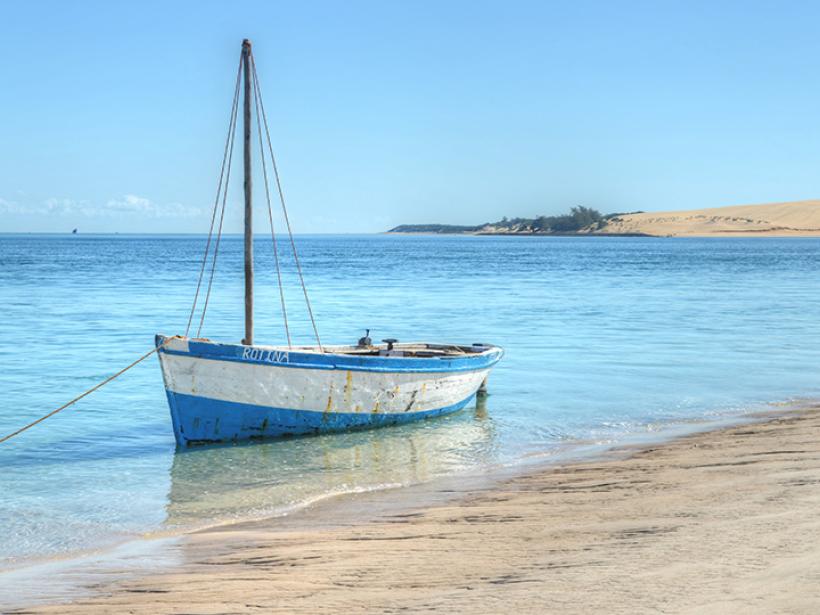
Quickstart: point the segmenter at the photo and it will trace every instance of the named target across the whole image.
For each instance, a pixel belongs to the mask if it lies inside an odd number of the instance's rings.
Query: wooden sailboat
[[[209,252],[221,196],[224,215],[225,198],[222,186],[227,190],[237,117],[240,79],[244,81],[243,117],[245,222],[244,243],[245,273],[245,336],[241,343],[220,343],[198,336],[155,336],[176,442],[181,445],[258,439],[397,424],[454,412],[469,404],[504,351],[490,344],[462,345],[400,342],[390,339],[374,345],[366,333],[357,345],[324,346],[319,339],[288,220],[270,140],[250,44],[246,39],[242,46],[228,137],[211,226],[191,317],[196,309],[206,263],[212,258],[211,276],[200,322],[201,331],[219,246],[221,215],[213,253]],[[270,160],[288,228],[293,255],[318,344],[311,346],[293,346],[290,339],[280,274],[279,279],[288,345],[255,345],[253,334],[253,274],[251,137],[252,102],[255,108],[267,200],[270,213],[270,195],[260,113],[268,136]],[[277,273],[279,266],[272,215],[271,227]]]

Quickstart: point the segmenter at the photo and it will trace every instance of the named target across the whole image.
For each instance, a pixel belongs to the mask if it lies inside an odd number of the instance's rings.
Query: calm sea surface
[[[332,494],[405,484],[524,462],[582,441],[611,442],[679,421],[746,413],[773,402],[820,397],[820,239],[707,239],[340,236],[297,236],[323,342],[352,343],[369,327],[374,339],[489,342],[504,346],[508,354],[493,372],[487,404],[448,417],[399,428],[177,452],[156,357],[54,418],[0,447],[0,569],[36,559],[102,547],[142,534],[289,511]],[[62,404],[152,348],[154,333],[184,333],[205,237],[0,235],[0,433],[4,434]],[[225,238],[203,336],[237,342],[243,335],[241,240]],[[257,239],[257,342],[282,344],[283,338],[270,244]],[[289,305],[297,342],[311,343],[310,329],[290,261],[285,257]]]

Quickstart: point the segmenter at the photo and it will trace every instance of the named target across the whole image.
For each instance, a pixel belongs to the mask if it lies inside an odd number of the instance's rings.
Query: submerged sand
[[[704,237],[753,236],[820,236],[820,200],[753,205],[743,205],[683,211],[661,212],[651,212],[623,215],[611,220],[601,233],[638,233],[657,236],[700,236]]]
[[[149,575],[98,587],[96,593],[73,603],[26,608],[25,613],[479,613],[815,613],[820,611],[820,413],[815,409],[751,424],[687,436],[665,444],[618,452],[603,460],[566,464],[479,488],[466,486],[444,501],[415,510],[391,510],[320,520],[298,527],[273,519],[199,532],[178,544],[185,563],[168,573]]]

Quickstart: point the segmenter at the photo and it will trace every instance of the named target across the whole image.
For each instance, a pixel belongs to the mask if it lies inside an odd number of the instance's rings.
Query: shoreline
[[[508,236],[517,237],[664,237],[642,233],[589,233],[567,232],[563,233],[555,232],[545,233],[523,232],[444,232],[422,231],[417,232],[411,231],[386,231],[378,234],[392,236],[455,236],[488,237]]]
[[[804,408],[814,401],[795,399],[790,401],[774,402],[743,413],[729,413],[683,419],[665,419],[644,424],[641,429],[613,439],[597,440],[572,440],[507,462],[407,483],[383,484],[367,488],[336,491],[292,506],[277,512],[236,519],[217,519],[189,526],[161,527],[105,544],[73,552],[45,555],[13,563],[0,571],[0,614],[26,606],[68,602],[92,594],[102,579],[128,580],[147,568],[146,561],[152,566],[164,561],[163,569],[168,570],[179,564],[179,555],[166,547],[194,535],[257,523],[275,524],[278,529],[322,527],[336,527],[342,518],[361,520],[361,509],[404,512],[417,509],[420,503],[434,505],[443,501],[442,493],[454,492],[465,484],[487,487],[535,471],[553,468],[562,463],[572,463],[604,458],[640,447],[660,444],[692,434],[744,424]],[[49,595],[42,596],[40,587],[44,578],[49,578]],[[3,599],[4,592],[9,596],[13,591],[16,599],[12,602]]]
[[[460,225],[433,223],[403,224],[386,231],[410,234],[424,233],[443,234],[539,236],[635,236],[660,237],[819,237],[820,233],[820,199],[750,205],[734,205],[686,210],[664,211],[642,211],[602,214],[596,210],[582,207],[573,207],[570,214],[562,216],[548,216],[518,217],[475,225]],[[550,231],[556,223],[565,230]]]
[[[549,469],[559,464],[602,458],[616,451],[663,443],[679,437],[745,423],[803,408],[816,402],[812,399],[795,398],[787,401],[770,402],[740,413],[732,412],[686,418],[666,419],[642,424],[639,430],[606,439],[572,439],[509,461],[411,482],[376,485],[369,487],[335,491],[270,512],[238,518],[220,518],[185,526],[159,527],[102,544],[74,551],[40,555],[9,563],[0,570],[0,612],[26,605],[68,601],[90,593],[87,587],[96,586],[99,579],[109,576],[125,580],[144,568],[143,556],[176,562],[174,554],[163,553],[158,547],[195,534],[257,522],[275,523],[280,527],[309,527],[313,522],[326,526],[326,518],[339,519],[339,511],[351,506],[358,512],[362,498],[367,498],[382,508],[396,510],[416,509],[418,498],[429,505],[439,501],[436,490],[464,483],[490,485],[540,469]],[[38,587],[43,578],[56,579],[57,583],[49,583],[50,596],[40,596]],[[13,591],[17,598],[13,603],[3,599],[4,592],[8,595]],[[34,589],[21,596],[20,586]]]
[[[638,429],[606,439],[570,439],[504,462],[472,468],[456,473],[439,475],[411,482],[397,482],[323,493],[313,498],[283,506],[278,510],[249,515],[243,518],[218,518],[187,525],[157,527],[100,544],[72,551],[30,556],[16,561],[5,561],[0,569],[0,581],[7,575],[23,574],[29,569],[67,566],[75,562],[106,559],[107,555],[122,551],[140,550],[139,543],[167,541],[218,528],[263,521],[289,523],[317,507],[333,507],[348,499],[389,494],[400,494],[414,490],[435,490],[435,486],[452,481],[474,480],[480,475],[484,481],[498,482],[536,470],[552,468],[559,463],[569,463],[601,458],[621,449],[661,444],[680,437],[760,420],[785,413],[799,411],[816,402],[813,398],[795,398],[787,401],[770,402],[739,412],[724,411],[711,415],[696,416],[688,418],[666,418],[640,424]],[[474,408],[466,408],[464,412],[479,411]]]
[[[566,525],[571,535],[577,533],[577,521],[585,522],[587,532],[596,533],[590,514],[600,518],[600,511],[590,511],[590,505],[600,498],[624,506],[619,490],[635,491],[631,510],[614,512],[608,523],[629,526],[637,510],[652,509],[648,500],[657,499],[651,475],[677,472],[670,461],[693,463],[692,451],[722,458],[713,467],[740,468],[751,463],[732,461],[739,455],[775,464],[781,455],[795,455],[796,446],[785,441],[809,436],[810,449],[797,472],[812,474],[820,484],[820,464],[810,462],[820,449],[811,433],[820,434],[820,415],[815,409],[775,410],[756,416],[737,417],[733,425],[695,431],[662,443],[619,444],[588,458],[529,468],[503,476],[454,477],[432,486],[432,497],[422,497],[431,484],[402,488],[402,497],[393,490],[345,497],[343,501],[325,501],[296,515],[221,525],[190,533],[164,547],[173,563],[163,576],[143,571],[128,578],[97,582],[94,592],[69,602],[20,607],[28,613],[103,613],[127,608],[137,613],[172,612],[198,604],[198,613],[212,601],[233,612],[260,612],[249,607],[237,608],[236,600],[266,603],[266,612],[331,612],[347,608],[380,611],[400,605],[418,611],[431,600],[440,601],[444,611],[488,612],[482,603],[507,593],[522,601],[520,608],[527,612],[556,581],[568,581],[576,568],[593,577],[601,572],[566,535],[530,516],[532,507]],[[633,546],[682,535],[681,528],[714,530],[678,520],[689,519],[655,510],[640,528],[629,530],[604,553],[639,569],[641,560],[632,560]],[[438,555],[449,562],[442,578],[429,577],[430,588],[414,571],[439,569],[439,563],[429,558],[446,544],[447,549]],[[686,492],[705,488],[713,483],[699,480],[696,489],[684,488],[677,505],[686,508]],[[375,588],[360,572],[378,568]],[[357,602],[342,589],[353,587],[367,597]],[[808,517],[813,531],[820,526],[820,514]],[[562,554],[559,561],[544,562],[544,553]],[[200,597],[190,594],[194,587],[212,587]],[[402,570],[417,580],[409,586],[402,579]],[[725,451],[716,445],[727,440],[734,443]],[[813,596],[809,591],[798,593],[805,602]],[[641,605],[629,600],[623,606],[640,609]],[[640,480],[623,480],[638,470]],[[586,609],[605,608],[603,604],[586,604]],[[583,489],[575,488],[581,479],[590,483]],[[416,492],[420,504],[408,506]],[[781,510],[766,514],[787,514],[795,511]],[[734,478],[748,481],[748,472]],[[482,561],[481,571],[470,564]],[[596,539],[586,545],[595,551]],[[742,536],[752,543],[758,536]],[[820,555],[811,560],[820,567]],[[505,555],[497,562],[496,550]],[[306,587],[316,594],[310,599]]]
[[[452,237],[456,236],[479,237],[531,237],[594,238],[625,238],[682,239],[696,239],[713,238],[717,239],[758,237],[759,238],[820,238],[820,229],[814,230],[803,230],[791,229],[778,231],[766,230],[719,231],[708,233],[665,234],[655,234],[635,232],[558,233],[504,232],[399,232],[387,231],[378,234],[393,236],[439,236]]]

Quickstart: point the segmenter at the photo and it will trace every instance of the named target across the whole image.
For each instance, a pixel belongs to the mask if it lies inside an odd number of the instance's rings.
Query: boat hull
[[[471,401],[493,365],[501,358],[500,348],[464,357],[427,359],[355,356],[329,353],[304,352],[157,336],[157,343],[176,440],[181,445],[249,440],[367,428],[404,423],[455,412]]]

